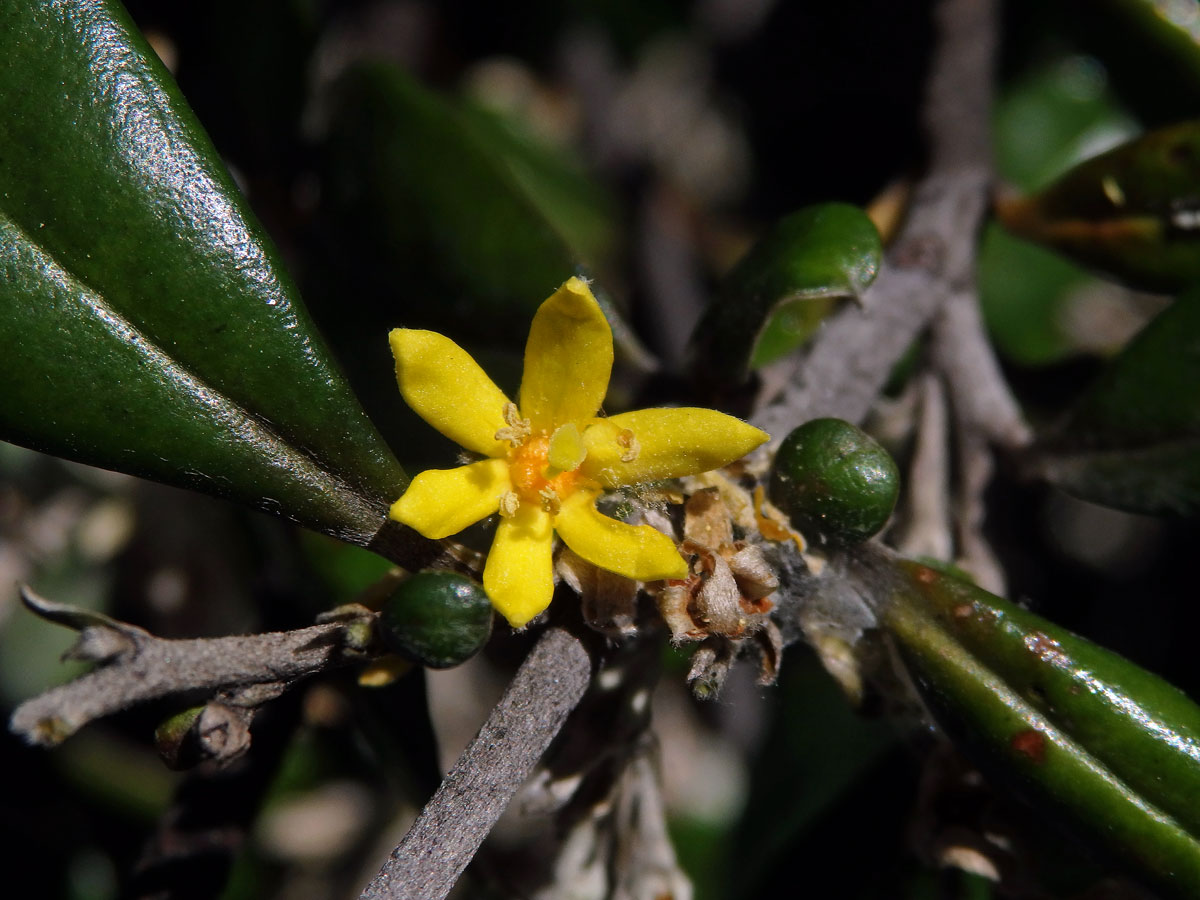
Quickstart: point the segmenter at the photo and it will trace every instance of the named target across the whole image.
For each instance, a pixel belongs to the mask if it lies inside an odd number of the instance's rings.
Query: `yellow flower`
[[[408,405],[439,432],[486,459],[456,469],[422,471],[390,509],[390,516],[432,539],[447,537],[498,511],[501,517],[484,570],[483,585],[492,603],[514,627],[521,627],[548,606],[553,592],[552,538],[555,532],[577,555],[600,567],[640,581],[686,577],[688,570],[672,539],[648,525],[631,526],[600,513],[594,503],[603,490],[707,471],[728,464],[764,442],[769,435],[734,418],[715,411],[690,408],[648,409],[601,418],[596,416],[606,394],[613,360],[612,331],[585,281],[572,277],[537,309],[527,343],[518,405],[511,402],[468,354],[448,338],[430,331],[397,329],[389,333],[400,391]]]

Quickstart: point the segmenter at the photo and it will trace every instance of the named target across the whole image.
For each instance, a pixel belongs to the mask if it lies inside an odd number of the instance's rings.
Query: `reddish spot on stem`
[[[919,583],[926,584],[932,584],[937,578],[937,573],[932,569],[926,566],[916,566],[914,573],[914,577]]]
[[[1025,756],[1034,763],[1040,765],[1045,761],[1046,741],[1044,734],[1034,729],[1028,729],[1017,733],[1010,739],[1010,744],[1014,751]]]
[[[956,618],[970,618],[974,610],[972,604],[964,603],[955,606],[952,611],[953,616]]]

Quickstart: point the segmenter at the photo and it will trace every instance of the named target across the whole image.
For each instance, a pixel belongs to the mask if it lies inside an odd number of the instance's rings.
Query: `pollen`
[[[499,508],[499,512],[502,517],[510,518],[516,514],[520,506],[520,497],[515,491],[507,491],[500,496]]]
[[[552,515],[557,515],[561,509],[561,500],[554,488],[548,485],[539,492],[542,508],[546,512]]]
[[[495,440],[502,441],[507,441],[514,447],[519,447],[531,433],[530,419],[522,418],[516,403],[509,402],[504,405],[502,414],[507,426],[500,429],[494,435]]]

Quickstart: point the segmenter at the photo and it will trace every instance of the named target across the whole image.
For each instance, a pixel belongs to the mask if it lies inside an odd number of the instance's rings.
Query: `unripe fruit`
[[[782,443],[774,461],[770,484],[771,501],[790,517],[796,528],[812,541],[834,545],[852,545],[866,540],[882,529],[893,511],[899,492],[899,474],[896,464],[884,448],[859,428],[841,419],[823,418],[809,421],[792,431]]]
[[[446,571],[425,571],[415,574],[400,584],[384,604],[379,617],[380,635],[386,647],[408,659],[431,668],[448,668],[464,662],[480,650],[491,634],[492,608],[486,593],[479,584],[460,574]]]

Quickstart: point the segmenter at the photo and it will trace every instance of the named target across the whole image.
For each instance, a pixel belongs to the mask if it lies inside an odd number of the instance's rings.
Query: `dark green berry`
[[[408,659],[431,668],[448,668],[464,662],[480,650],[491,635],[492,606],[480,584],[462,575],[446,571],[424,571],[415,574],[400,584],[384,604],[379,617],[380,634],[386,647]]]
[[[770,498],[806,537],[818,543],[847,546],[865,541],[882,529],[893,511],[899,492],[899,473],[895,462],[879,443],[853,424],[833,417],[809,421],[792,431],[782,443],[774,461],[770,484]]]

